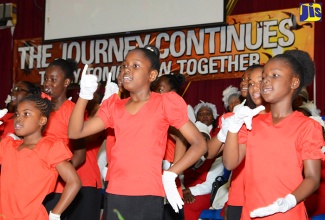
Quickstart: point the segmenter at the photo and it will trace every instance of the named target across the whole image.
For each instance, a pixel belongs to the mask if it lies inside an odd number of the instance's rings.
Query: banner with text
[[[100,81],[106,81],[107,73],[112,72],[112,80],[116,80],[120,63],[128,52],[137,47],[142,47],[148,44],[154,45],[160,49],[161,66],[160,74],[179,73],[186,75],[187,81],[207,80],[231,78],[240,78],[243,72],[249,65],[266,63],[269,58],[288,49],[299,49],[307,51],[313,58],[314,46],[314,22],[299,22],[299,8],[288,9],[230,16],[226,19],[227,25],[222,26],[187,29],[128,35],[59,42],[43,43],[41,38],[14,41],[14,82],[25,80],[43,84],[46,66],[56,58],[72,58],[78,62],[78,69],[75,73],[75,83],[79,83],[81,73],[85,64],[89,64],[88,73],[97,75]]]

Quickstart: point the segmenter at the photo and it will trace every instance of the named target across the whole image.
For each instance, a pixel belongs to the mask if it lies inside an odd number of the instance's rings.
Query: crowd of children
[[[7,109],[0,111],[0,130],[1,134],[0,149],[0,219],[48,219],[53,220],[126,219],[180,219],[191,220],[199,219],[202,211],[210,208],[212,184],[216,177],[223,175],[225,168],[231,172],[228,200],[224,207],[224,219],[230,220],[249,219],[306,219],[311,216],[325,214],[321,197],[324,193],[324,151],[324,124],[315,105],[306,96],[306,87],[312,82],[315,72],[314,64],[307,52],[299,50],[289,50],[270,59],[264,66],[254,65],[247,68],[238,87],[230,85],[219,97],[224,104],[225,112],[219,117],[215,104],[201,101],[193,108],[187,104],[179,94],[186,80],[182,74],[169,74],[158,77],[160,68],[159,50],[155,46],[148,45],[142,48],[136,48],[128,52],[121,65],[117,84],[113,83],[109,75],[104,94],[100,94],[97,76],[87,73],[87,64],[81,76],[79,98],[75,103],[68,99],[67,93],[76,69],[76,61],[69,59],[55,59],[46,69],[43,89],[27,81],[17,82],[12,89]],[[103,143],[105,147],[103,167],[98,167],[98,152]]]

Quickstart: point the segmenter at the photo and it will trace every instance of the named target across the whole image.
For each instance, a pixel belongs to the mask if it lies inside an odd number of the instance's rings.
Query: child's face
[[[121,66],[121,80],[124,88],[129,91],[131,92],[135,92],[141,89],[142,88],[150,88],[150,83],[155,80],[157,75],[157,71],[151,71],[150,69],[151,65],[148,59],[145,57],[143,52],[139,50],[133,50],[128,53],[123,62]]]
[[[261,87],[262,96],[266,102],[273,103],[285,100],[289,101],[291,103],[293,95],[295,91],[299,86],[299,79],[292,74],[290,66],[282,59],[272,59],[266,63],[263,69],[263,79]]]
[[[263,99],[261,95],[261,91],[262,75],[262,68],[255,68],[251,73],[249,79],[249,93],[252,100],[257,106],[262,105],[263,101]]]
[[[15,133],[19,136],[25,137],[34,134],[36,134],[38,131],[40,135],[41,133],[41,129],[46,123],[46,117],[41,115],[41,114],[40,110],[36,108],[35,103],[31,101],[23,101],[18,104],[14,121],[14,125]]]
[[[229,103],[228,101],[229,105],[228,108],[230,112],[232,112],[235,106],[241,103],[239,97],[236,95],[231,96],[229,99]]]
[[[248,92],[248,81],[251,70],[249,69],[250,70],[246,70],[243,75],[241,79],[240,86],[241,95],[244,97],[246,97]]]
[[[69,79],[65,79],[65,75],[61,68],[57,66],[51,66],[46,69],[45,75],[44,88],[45,93],[49,94],[53,99],[57,99],[58,98],[66,95],[66,91],[68,84],[69,86],[70,81]]]
[[[11,101],[11,105],[15,107],[17,106],[21,99],[28,95],[28,88],[25,84],[21,82],[17,82],[14,86],[11,91],[12,100]]]
[[[171,91],[171,87],[168,83],[168,80],[165,78],[160,78],[156,85],[155,92],[163,94],[164,93],[170,92]]]

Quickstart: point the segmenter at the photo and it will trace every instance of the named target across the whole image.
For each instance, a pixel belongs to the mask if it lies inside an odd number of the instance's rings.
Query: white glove
[[[104,166],[100,172],[101,172],[102,179],[105,181],[108,169],[109,168],[105,166],[105,168]]]
[[[88,67],[87,63],[84,68],[82,73],[82,77],[80,81],[80,90],[79,97],[80,97],[86,100],[92,100],[93,98],[93,94],[97,89],[98,88],[97,77],[94,75],[90,74],[86,74],[86,71]]]
[[[21,140],[21,138],[16,135],[12,133],[8,133],[7,136],[9,136],[15,140]]]
[[[244,123],[245,123],[248,130],[251,130],[252,128],[252,118],[260,112],[260,111],[265,110],[265,107],[261,105],[254,109],[250,109],[249,107],[245,106],[243,106],[246,100],[244,100],[240,105],[234,106],[237,107],[234,111],[234,115],[230,117],[229,118],[229,123],[228,130],[233,133],[238,133],[238,132]]]
[[[184,204],[184,203],[179,194],[176,186],[175,180],[177,176],[178,175],[174,173],[169,171],[164,171],[162,176],[162,180],[163,184],[167,199],[170,204],[177,213],[179,212],[179,208],[180,210]]]
[[[51,212],[53,211],[50,211],[49,218],[49,220],[60,220],[60,215],[59,214],[55,214]]]
[[[107,82],[106,83],[104,96],[102,100],[102,102],[107,99],[113,94],[118,94],[119,90],[119,88],[117,84],[113,82],[111,82],[111,77],[112,73],[110,71],[107,78]]]
[[[171,166],[172,165],[169,161],[165,160],[163,160],[162,163],[162,169],[164,170],[168,170]]]
[[[225,120],[222,116],[221,121],[222,125],[220,130],[217,135],[218,140],[223,143],[225,142],[228,131],[229,124],[230,122],[230,118],[226,118]]]
[[[255,210],[250,213],[250,217],[254,218],[257,217],[262,217],[267,216],[280,212],[284,213],[296,206],[297,203],[295,198],[292,194],[288,194],[285,198],[281,198],[277,199],[274,203],[268,206],[261,208],[259,208]]]
[[[11,102],[12,98],[11,95],[8,95],[5,101],[6,106],[7,105]]]
[[[0,111],[0,118],[4,117],[6,115],[8,111],[9,110],[5,108],[1,110]]]

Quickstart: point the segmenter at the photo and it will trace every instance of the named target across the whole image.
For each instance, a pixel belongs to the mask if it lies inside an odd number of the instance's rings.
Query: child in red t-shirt
[[[108,127],[114,127],[116,142],[111,151],[111,157],[109,165],[110,178],[109,178],[107,202],[108,211],[105,215],[107,219],[117,219],[118,212],[126,219],[163,219],[163,198],[166,192],[167,198],[176,212],[182,207],[183,202],[176,188],[175,179],[177,175],[197,161],[207,150],[206,142],[193,123],[188,119],[186,102],[175,92],[160,94],[150,91],[150,83],[156,80],[160,67],[159,50],[155,47],[149,45],[143,48],[136,48],[127,54],[121,66],[122,82],[124,88],[130,92],[130,98],[120,99],[115,93],[103,102],[97,115],[84,123],[83,118],[84,113],[88,100],[93,99],[93,94],[97,88],[97,77],[83,72],[80,85],[81,89],[78,100],[70,119],[69,130],[69,138],[82,138],[103,130]],[[180,131],[191,146],[180,160],[161,176],[163,158],[165,153],[168,127],[173,126]]]
[[[71,158],[71,154],[68,148],[60,141],[50,138],[41,136],[48,121],[49,115],[54,106],[48,98],[44,98],[39,94],[34,94],[24,97],[18,105],[15,115],[14,124],[15,133],[24,139],[16,140],[9,136],[3,139],[0,143],[1,183],[1,192],[2,210],[1,217],[4,219],[17,219],[56,220],[60,219],[60,215],[68,206],[72,201],[80,188],[81,183],[77,173],[69,161]],[[60,199],[48,216],[46,209],[42,204],[43,200],[47,194],[53,191],[58,177],[58,172],[66,184]]]
[[[292,111],[292,101],[302,88],[312,82],[314,75],[314,65],[308,53],[300,50],[292,50],[276,56],[268,61],[263,68],[263,79],[261,83],[261,93],[264,100],[270,104],[271,112],[253,117],[265,108],[261,106],[253,110],[246,106],[239,109],[233,116],[229,118],[228,131],[223,153],[224,166],[231,170],[237,167],[245,157],[245,175],[244,179],[245,199],[241,219],[245,220],[254,218],[269,219],[306,219],[306,210],[302,201],[318,188],[320,179],[321,160],[324,156],[320,149],[324,144],[321,127],[317,122],[304,116],[302,113]]]

